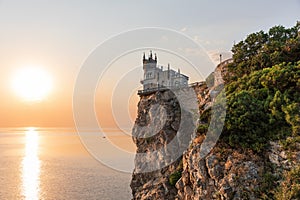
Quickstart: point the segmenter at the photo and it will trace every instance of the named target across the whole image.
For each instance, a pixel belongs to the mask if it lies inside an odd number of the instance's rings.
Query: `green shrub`
[[[244,148],[250,148],[257,152],[259,152],[267,146],[269,140],[279,139],[283,139],[291,135],[295,136],[299,135],[300,119],[300,61],[297,64],[285,63],[269,68],[254,72],[237,80],[227,85],[227,108],[224,134],[231,146],[240,146]]]
[[[211,108],[205,110],[204,111],[200,116],[200,121],[206,123],[210,123],[211,117]]]
[[[174,172],[174,173],[170,175],[169,179],[169,183],[171,186],[175,186],[175,185],[180,178],[181,178],[182,174],[182,172],[181,171],[178,171]]]
[[[197,129],[197,132],[200,133],[206,133],[208,130],[208,124],[200,124]]]
[[[231,146],[240,146],[244,148],[250,148],[257,152],[259,152],[267,146],[269,140],[280,139],[284,139],[288,136],[292,135],[295,137],[300,136],[300,33],[300,23],[298,22],[294,27],[288,28],[281,26],[274,26],[267,32],[262,31],[255,33],[249,34],[246,39],[234,45],[232,49],[233,55],[233,62],[227,65],[228,74],[225,76],[226,86],[227,108],[225,125],[223,135],[228,141]]]

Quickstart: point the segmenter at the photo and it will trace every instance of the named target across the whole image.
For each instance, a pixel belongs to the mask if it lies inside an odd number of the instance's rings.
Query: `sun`
[[[15,72],[12,82],[12,86],[15,93],[21,98],[26,101],[40,101],[44,99],[50,92],[52,88],[52,79],[49,73],[41,68],[39,67],[24,67],[26,68],[22,68]]]

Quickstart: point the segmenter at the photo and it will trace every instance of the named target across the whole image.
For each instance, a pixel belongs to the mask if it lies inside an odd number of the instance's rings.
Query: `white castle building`
[[[163,66],[158,66],[157,63],[157,58],[156,53],[153,59],[152,51],[150,51],[150,54],[147,59],[144,52],[143,59],[143,63],[144,77],[142,81],[141,79],[141,84],[143,84],[143,91],[152,90],[163,88],[174,88],[187,87],[188,83],[189,77],[185,75],[180,73],[180,69],[177,70],[179,71],[175,71],[171,69],[169,63],[167,68],[165,71]]]

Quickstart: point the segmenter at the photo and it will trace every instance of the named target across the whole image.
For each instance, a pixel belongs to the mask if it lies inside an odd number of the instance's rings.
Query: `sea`
[[[130,169],[125,172],[120,168],[108,166],[91,154],[80,139],[76,130],[69,128],[45,128],[26,127],[22,128],[4,128],[0,129],[0,200],[86,200],[124,200],[132,198],[130,186],[131,175]],[[131,146],[129,138],[114,132],[114,140],[125,146]],[[124,159],[120,154],[106,156],[116,162],[122,160],[128,162],[130,167],[133,160],[128,158]],[[109,137],[98,137],[99,141],[109,140]],[[105,151],[109,152],[109,147],[105,147]],[[101,146],[100,142],[97,146]]]

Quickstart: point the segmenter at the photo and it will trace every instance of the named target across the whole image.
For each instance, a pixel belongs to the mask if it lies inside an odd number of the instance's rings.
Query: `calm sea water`
[[[56,129],[42,130],[30,129],[0,129],[0,200],[22,199],[31,200],[39,199],[52,200],[67,200],[71,199],[90,200],[97,199],[101,200],[126,199],[131,199],[131,191],[129,186],[131,177],[131,173],[124,173],[113,170],[103,165],[92,157],[83,147],[75,132],[70,130],[60,130]]]

